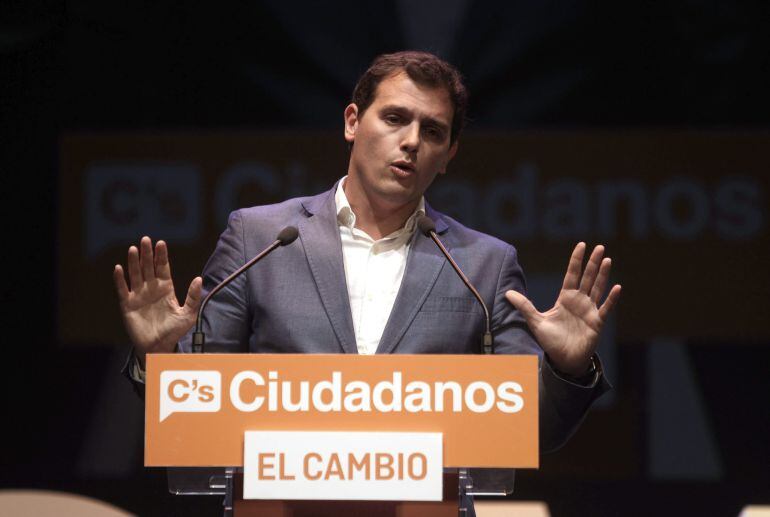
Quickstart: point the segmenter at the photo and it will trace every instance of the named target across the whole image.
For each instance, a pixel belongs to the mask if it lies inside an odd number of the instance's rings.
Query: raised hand
[[[174,351],[176,344],[194,324],[201,299],[202,280],[197,276],[190,284],[184,305],[180,306],[175,294],[168,257],[168,250],[164,241],[157,241],[154,254],[150,237],[141,238],[140,249],[132,245],[128,251],[127,263],[129,283],[127,284],[123,269],[120,264],[115,266],[113,276],[120,304],[121,312],[127,332],[134,346],[140,362],[144,364],[145,353],[163,352],[169,353]]]
[[[539,312],[525,296],[518,292],[510,290],[506,292],[506,298],[522,313],[539,344],[558,370],[569,375],[579,376],[587,372],[590,366],[590,359],[596,348],[602,327],[613,307],[618,301],[621,290],[620,284],[613,286],[603,303],[599,304],[606,289],[611,267],[611,258],[603,258],[604,247],[600,245],[595,247],[583,272],[582,267],[586,246],[582,241],[575,248],[572,254],[560,293],[554,306],[546,312]]]

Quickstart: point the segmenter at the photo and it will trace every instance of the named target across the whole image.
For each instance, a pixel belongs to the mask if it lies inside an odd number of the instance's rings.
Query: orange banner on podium
[[[145,466],[243,466],[245,431],[387,431],[443,433],[444,467],[535,468],[539,467],[538,417],[538,364],[536,356],[396,355],[214,354],[149,354],[147,358]]]

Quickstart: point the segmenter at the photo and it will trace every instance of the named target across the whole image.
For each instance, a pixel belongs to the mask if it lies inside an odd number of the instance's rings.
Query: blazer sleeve
[[[495,348],[495,353],[508,354],[534,354],[538,356],[540,369],[539,400],[540,449],[542,453],[552,451],[561,447],[577,429],[584,418],[593,401],[612,387],[602,374],[589,385],[584,386],[563,378],[556,373],[532,334],[521,313],[510,304],[505,297],[505,292],[512,289],[526,295],[526,285],[523,271],[518,263],[516,249],[508,245],[499,275],[492,312],[492,323]]]

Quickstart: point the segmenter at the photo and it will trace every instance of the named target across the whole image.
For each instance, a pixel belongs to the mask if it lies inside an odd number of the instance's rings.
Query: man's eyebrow
[[[435,126],[440,130],[444,132],[448,131],[449,127],[449,125],[437,119],[430,117],[426,117],[422,120],[427,123]]]
[[[381,108],[381,112],[395,112],[404,115],[412,116],[413,114],[411,110],[402,106],[394,104],[385,105]]]
[[[389,104],[390,105],[385,105],[381,108],[381,112],[391,112],[396,113],[410,117],[414,115],[412,111],[405,107],[399,105]],[[447,131],[449,128],[448,124],[437,119],[432,117],[422,117],[422,122],[434,125],[443,131]]]

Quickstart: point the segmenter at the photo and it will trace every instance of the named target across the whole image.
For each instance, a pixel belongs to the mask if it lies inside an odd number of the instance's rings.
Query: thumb
[[[508,290],[505,294],[506,298],[515,308],[521,312],[524,317],[528,322],[535,318],[539,313],[533,304],[529,300],[527,297],[515,290]]]
[[[196,312],[201,302],[202,282],[202,277],[195,277],[192,281],[188,289],[187,295],[185,300],[184,307],[189,311]]]

